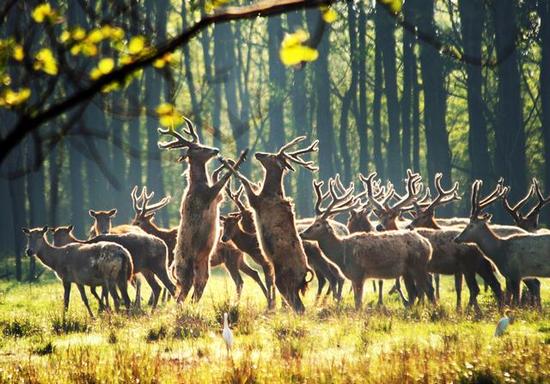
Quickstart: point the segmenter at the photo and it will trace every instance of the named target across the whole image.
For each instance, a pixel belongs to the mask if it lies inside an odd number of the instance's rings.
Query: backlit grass
[[[500,316],[489,293],[479,295],[484,316],[476,318],[474,312],[455,313],[451,278],[443,278],[442,301],[436,308],[428,304],[405,310],[396,298],[386,296],[386,309],[377,309],[370,282],[366,286],[366,307],[360,312],[354,312],[348,283],[344,302],[338,306],[330,301],[315,304],[313,288],[306,295],[306,314],[298,317],[280,306],[273,312],[267,312],[265,299],[253,281],[247,278],[240,303],[234,302],[235,292],[231,279],[221,270],[214,271],[202,301],[198,306],[187,304],[178,308],[172,300],[151,315],[149,308],[128,314],[101,314],[95,320],[88,317],[76,289],[72,292],[70,311],[62,316],[62,286],[48,274],[40,285],[0,282],[0,382],[110,382],[209,383],[216,382],[239,383],[268,382],[272,383],[309,382],[337,383],[342,382],[402,383],[409,382],[548,382],[550,378],[550,280],[543,281],[543,312],[528,310],[516,311],[517,320],[503,338],[493,338],[494,327]],[[236,345],[228,357],[221,335],[223,312],[229,312]],[[91,297],[96,312],[98,307]],[[467,289],[463,301],[467,302]]]

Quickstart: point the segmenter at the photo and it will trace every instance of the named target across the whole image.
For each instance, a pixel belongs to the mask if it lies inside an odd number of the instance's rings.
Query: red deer
[[[122,234],[110,234],[100,235],[85,241],[75,238],[71,232],[72,226],[69,227],[59,227],[54,230],[54,240],[56,244],[69,244],[73,243],[84,244],[90,244],[105,241],[113,242],[121,245],[129,251],[133,262],[133,270],[134,274],[141,273],[151,287],[154,296],[152,306],[156,308],[160,294],[161,288],[156,280],[156,276],[173,296],[175,288],[173,283],[169,277],[167,270],[167,248],[162,240],[154,236],[144,233],[131,232]],[[136,293],[136,303],[139,308],[140,300],[140,293],[138,289]]]
[[[485,255],[495,263],[498,269],[510,285],[514,305],[519,304],[520,294],[520,281],[525,277],[550,277],[550,235],[536,235],[526,234],[514,235],[504,238],[498,236],[488,225],[491,215],[483,212],[483,209],[506,193],[506,188],[499,183],[492,193],[480,201],[479,192],[483,182],[477,179],[472,186],[470,223],[466,227],[454,240],[459,243],[474,243],[478,245]]]
[[[263,254],[273,263],[275,271],[275,283],[279,291],[287,303],[298,313],[303,313],[305,309],[299,293],[304,292],[307,286],[307,272],[313,273],[307,261],[303,246],[296,229],[294,209],[290,200],[286,198],[283,186],[283,177],[288,170],[294,171],[293,163],[301,166],[311,171],[317,170],[312,161],[305,161],[301,156],[308,153],[317,151],[318,141],[314,141],[311,146],[291,152],[288,149],[302,141],[306,138],[301,136],[282,146],[277,153],[265,153],[259,152],[254,155],[264,169],[265,174],[261,191],[256,191],[260,189],[226,161],[222,161],[228,169],[240,179],[244,187],[250,205],[254,211],[256,231]]]
[[[137,185],[133,190],[131,196],[135,214],[132,224],[138,226],[148,233],[158,237],[165,242],[169,250],[169,265],[172,266],[177,239],[178,227],[167,229],[159,227],[154,221],[154,216],[157,211],[167,205],[170,201],[170,197],[164,197],[157,203],[150,205],[149,202],[154,195],[154,191],[149,194],[144,186],[140,195],[137,195]],[[239,271],[241,271],[251,277],[260,287],[265,294],[266,289],[261,280],[257,271],[250,267],[245,261],[242,253],[236,247],[231,244],[218,243],[210,261],[210,266],[215,267],[223,264],[229,273],[235,284],[238,297],[240,297],[244,282]]]
[[[219,149],[207,146],[199,142],[199,138],[191,121],[185,117],[186,128],[182,131],[192,138],[187,139],[181,134],[173,130],[165,129],[159,129],[159,134],[173,136],[175,140],[165,143],[159,143],[159,147],[163,149],[183,149],[184,153],[178,161],[187,161],[190,169],[187,173],[188,185],[183,194],[180,209],[180,220],[174,257],[174,273],[178,287],[177,303],[183,302],[193,286],[193,301],[198,302],[202,296],[210,274],[210,263],[211,255],[218,243],[219,231],[218,225],[219,219],[219,204],[222,199],[221,192],[232,174],[228,172],[212,184],[206,169],[206,164],[219,154]],[[240,155],[235,166],[237,170],[245,158],[247,150]]]
[[[327,221],[329,217],[348,211],[354,208],[357,201],[352,195],[353,189],[352,185],[339,197],[335,191],[335,182],[331,179],[329,183],[329,194],[323,195],[321,190],[323,182],[314,182],[313,186],[318,199],[315,206],[316,218],[313,224],[300,234],[303,239],[317,241],[325,254],[330,257],[339,266],[346,277],[351,280],[353,286],[356,310],[361,308],[364,282],[367,278],[387,279],[403,277],[409,294],[409,304],[413,305],[417,296],[421,298],[426,291],[426,266],[431,257],[432,250],[429,242],[421,236],[411,231],[391,231],[379,233],[357,233],[342,237],[337,235]],[[331,201],[325,209],[321,209],[321,203],[330,193]]]
[[[95,220],[90,230],[90,234],[89,238],[91,238],[101,234],[120,234],[135,231],[143,233],[143,231],[138,227],[134,225],[129,225],[125,224],[114,227],[112,227],[112,220],[116,215],[118,209],[112,209],[108,211],[96,211],[89,209],[89,215]]]
[[[22,228],[28,239],[28,243],[26,252],[28,256],[36,255],[41,262],[48,268],[54,271],[63,284],[64,292],[64,311],[68,309],[70,296],[71,284],[76,283],[83,302],[90,316],[94,317],[87,299],[84,287],[86,285],[93,287],[100,285],[104,286],[112,294],[116,310],[119,306],[118,297],[116,290],[118,286],[125,305],[129,310],[130,302],[127,290],[128,281],[133,274],[132,260],[128,251],[122,246],[109,242],[100,242],[93,244],[83,244],[75,243],[60,247],[56,247],[50,244],[46,237],[47,227],[30,229]]]

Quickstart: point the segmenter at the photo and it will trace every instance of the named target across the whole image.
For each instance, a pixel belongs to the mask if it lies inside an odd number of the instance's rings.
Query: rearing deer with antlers
[[[286,198],[283,185],[283,177],[288,170],[295,171],[293,164],[299,165],[311,171],[317,170],[312,161],[306,161],[301,156],[318,150],[318,141],[314,141],[310,146],[290,152],[290,148],[305,140],[305,136],[301,136],[284,145],[275,153],[257,152],[254,157],[260,162],[265,172],[262,189],[258,192],[258,187],[243,175],[236,170],[226,161],[222,161],[228,169],[236,175],[242,183],[250,205],[254,211],[256,230],[261,249],[268,259],[273,263],[275,271],[275,284],[287,303],[298,313],[304,312],[305,308],[299,294],[305,291],[308,282],[306,278],[308,270],[313,275],[313,271],[308,264],[304,249],[296,229],[294,211],[292,203]]]
[[[191,137],[187,139],[175,130],[163,129],[158,130],[160,134],[175,137],[172,141],[164,143],[159,142],[159,147],[165,150],[183,149],[183,153],[178,161],[185,161],[189,162],[188,185],[183,195],[180,210],[180,220],[174,256],[174,272],[177,282],[177,302],[182,303],[189,293],[190,289],[194,287],[193,299],[196,303],[201,298],[210,274],[210,257],[218,241],[219,233],[218,223],[219,205],[222,199],[221,192],[232,174],[227,173],[214,183],[211,182],[211,178],[206,169],[207,163],[219,154],[219,149],[207,146],[201,143],[192,122],[184,116],[186,127],[183,132]],[[237,170],[246,157],[246,150],[240,156],[235,166]]]
[[[479,195],[482,184],[482,180],[476,180],[472,186],[470,222],[462,232],[455,240],[460,243],[476,243],[487,257],[492,260],[511,286],[514,304],[519,304],[520,292],[520,281],[525,277],[550,277],[550,235],[514,235],[504,238],[498,236],[488,225],[491,215],[482,210],[503,196],[507,191],[507,187],[503,187],[500,182],[489,196],[481,199]]]

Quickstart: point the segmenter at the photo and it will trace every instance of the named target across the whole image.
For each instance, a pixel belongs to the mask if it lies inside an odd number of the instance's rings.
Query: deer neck
[[[276,195],[280,196],[284,198],[283,177],[283,169],[278,169],[276,170],[271,170],[266,172],[261,193],[261,195]]]
[[[190,161],[189,184],[192,185],[209,185],[208,177],[206,169],[206,163],[197,161]]]
[[[331,228],[322,235],[317,241],[320,247],[324,254],[337,264],[338,266],[343,267],[345,255],[344,256],[345,248],[344,243],[341,238],[338,237]]]
[[[486,256],[492,260],[498,263],[495,259],[499,258],[503,254],[501,250],[503,246],[503,240],[498,237],[488,226],[484,226],[486,227],[481,228],[479,233],[475,240],[476,243]]]
[[[235,244],[238,248],[247,252],[255,248],[259,247],[256,235],[246,232],[239,227],[238,227],[235,232],[232,239]]]
[[[56,270],[58,265],[60,256],[60,252],[59,248],[57,248],[51,245],[45,237],[41,242],[36,251],[36,255],[41,262],[51,269]]]

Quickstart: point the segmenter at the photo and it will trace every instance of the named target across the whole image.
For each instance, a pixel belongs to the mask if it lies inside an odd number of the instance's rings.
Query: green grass
[[[305,316],[297,316],[280,307],[275,312],[267,312],[265,299],[253,281],[247,278],[240,303],[236,303],[233,282],[221,271],[214,271],[201,304],[196,306],[188,304],[178,307],[171,300],[152,315],[148,307],[144,313],[120,314],[103,314],[92,320],[87,315],[76,289],[72,292],[70,311],[62,316],[62,286],[48,274],[44,282],[32,285],[0,281],[0,382],[83,382],[234,383],[270,382],[380,383],[434,382],[475,383],[550,382],[550,280],[543,281],[543,312],[528,310],[515,311],[517,320],[502,338],[493,338],[494,327],[500,316],[489,293],[479,295],[484,315],[479,319],[472,313],[455,313],[451,278],[443,278],[442,300],[439,306],[424,305],[407,310],[393,297],[386,296],[386,309],[377,309],[370,282],[366,286],[365,308],[359,312],[353,311],[349,284],[345,288],[346,296],[342,305],[314,303],[314,288],[307,291]],[[220,333],[224,311],[229,312],[235,339],[234,351],[228,358]],[[90,297],[95,313],[98,307]],[[463,302],[468,301],[466,289]]]

